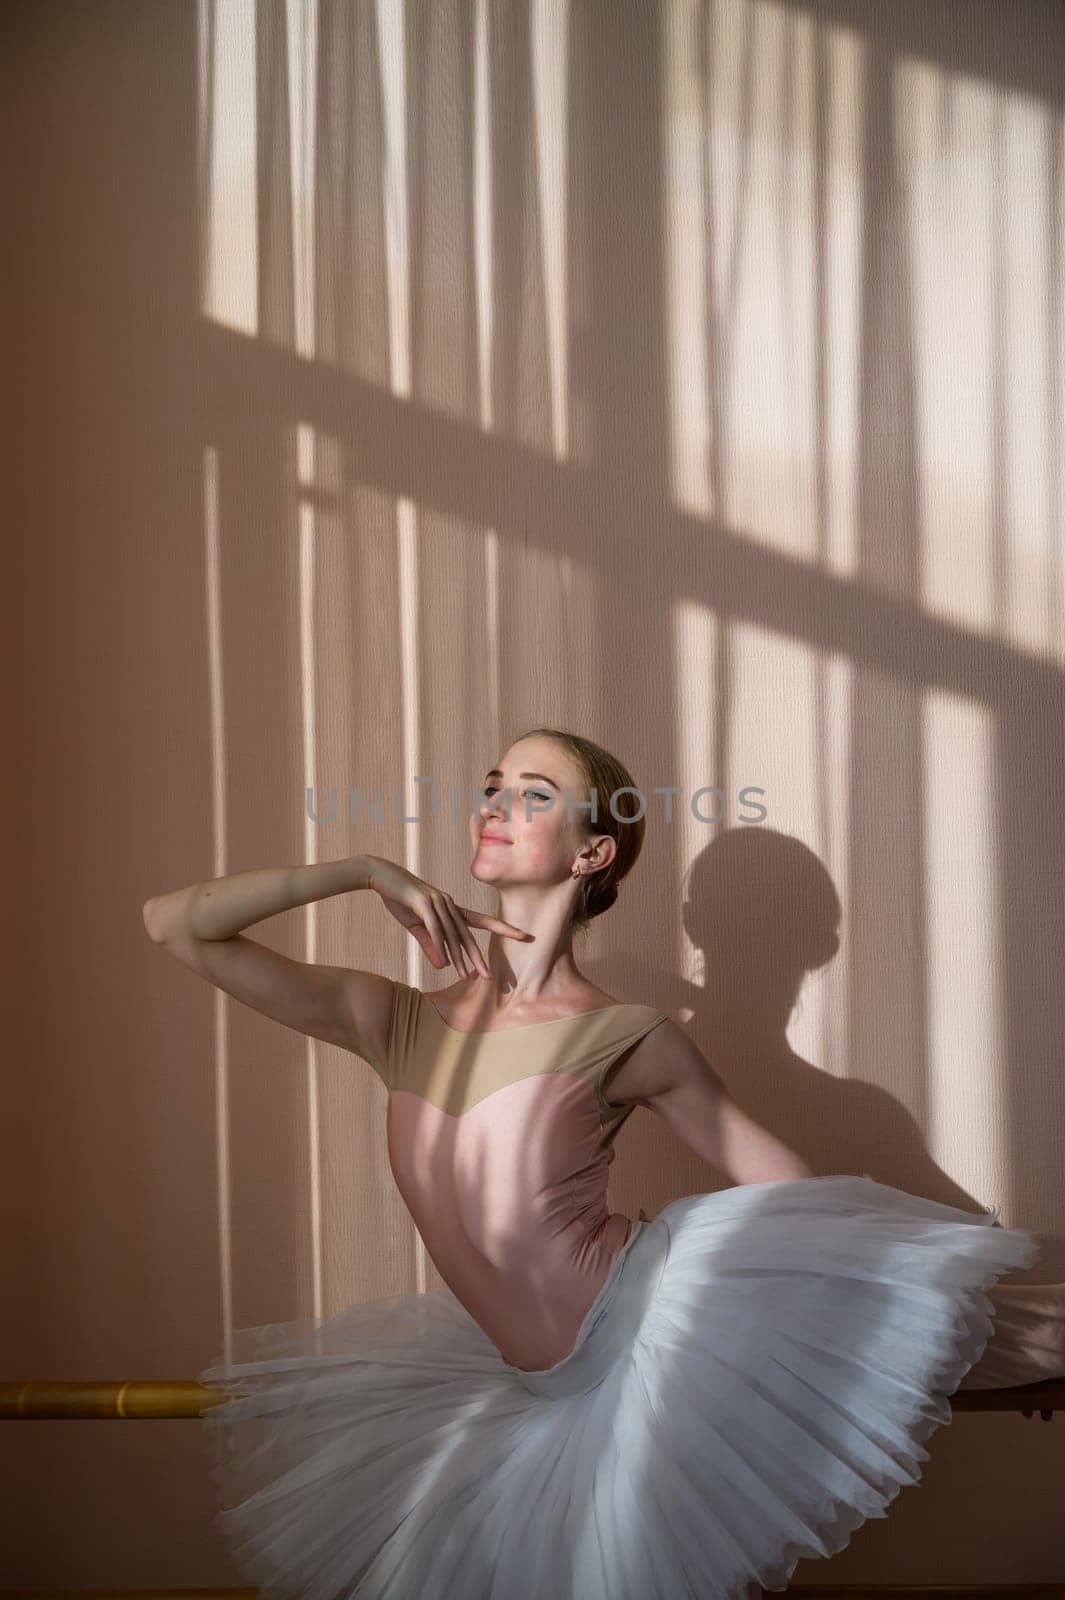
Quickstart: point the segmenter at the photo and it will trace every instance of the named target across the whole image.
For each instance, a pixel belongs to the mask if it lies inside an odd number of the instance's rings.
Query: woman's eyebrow
[[[544,781],[559,790],[559,785],[552,779],[542,774],[531,772],[523,772],[518,775],[521,778],[527,778],[538,779]],[[497,777],[502,777],[504,773],[499,769],[493,769],[486,774],[486,778]]]

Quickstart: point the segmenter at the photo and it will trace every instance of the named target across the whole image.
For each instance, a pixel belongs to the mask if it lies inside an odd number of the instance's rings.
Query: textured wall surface
[[[383,1089],[361,1060],[285,1030],[212,989],[149,943],[140,916],[146,897],[232,871],[373,851],[490,910],[448,795],[476,784],[523,725],[554,722],[616,749],[649,800],[642,860],[586,947],[585,971],[615,996],[663,1007],[687,1025],[741,1102],[823,1173],[854,1171],[1035,1230],[1045,1253],[1027,1280],[1064,1279],[1065,888],[1065,316],[1065,19],[1054,4],[670,3],[67,3],[3,8],[3,180],[9,290],[7,727],[13,780],[4,793],[8,900],[4,1379],[191,1378],[234,1328],[331,1311],[348,1302],[438,1285],[387,1169]],[[94,1587],[237,1582],[211,1527],[211,1487],[196,1423],[35,1423],[3,1430],[5,1583]],[[804,1563],[799,1582],[1065,1579],[1059,1512],[1065,1424],[965,1415],[937,1436],[923,1482],[830,1563]],[[371,968],[430,988],[441,981],[371,894],[271,919],[254,935],[293,956]],[[632,1214],[722,1182],[645,1112],[619,1138],[612,1202]],[[385,818],[349,820],[350,789],[383,790]],[[427,775],[441,783],[444,807],[429,815]]]

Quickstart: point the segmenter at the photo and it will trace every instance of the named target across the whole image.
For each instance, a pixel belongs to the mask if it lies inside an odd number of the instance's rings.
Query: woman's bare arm
[[[669,1019],[644,1036],[618,1076],[624,1083],[624,1099],[651,1108],[690,1149],[738,1185],[813,1177],[813,1171],[798,1154],[750,1116],[732,1099],[718,1074],[685,1030]],[[616,1088],[609,1091],[612,1099],[617,1098]]]
[[[144,907],[145,926],[155,942],[165,942],[168,935],[176,931],[200,940],[226,940],[251,925],[283,911],[340,894],[367,888],[374,856],[358,855],[335,861],[252,870],[192,885],[149,900]]]
[[[339,894],[367,887],[375,856],[359,855],[331,862],[254,870],[196,884],[154,898],[145,903],[142,916],[149,936],[179,961],[234,998],[290,1028],[347,1049],[375,1063],[384,1059],[394,990],[390,979],[374,973],[293,960],[245,936],[240,930],[283,911]]]

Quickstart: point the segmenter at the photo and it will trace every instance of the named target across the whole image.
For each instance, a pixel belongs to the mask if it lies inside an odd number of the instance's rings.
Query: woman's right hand
[[[386,858],[372,857],[367,886],[377,892],[390,914],[412,934],[431,963],[439,969],[452,961],[463,977],[468,976],[474,967],[486,978],[491,977],[488,967],[470,928],[479,927],[506,937],[524,939],[532,936],[498,918],[458,905],[450,894],[437,888]]]

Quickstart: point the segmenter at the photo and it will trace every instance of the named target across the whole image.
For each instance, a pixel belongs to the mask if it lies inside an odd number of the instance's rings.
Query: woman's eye
[[[525,790],[524,793],[538,799],[546,801],[550,800],[551,796],[542,792],[530,790]],[[487,786],[481,791],[486,798],[498,792],[497,786]]]

